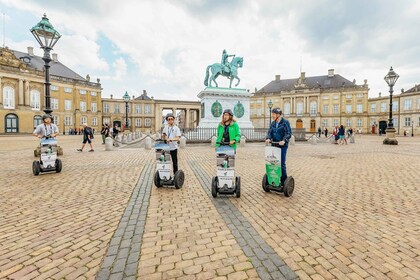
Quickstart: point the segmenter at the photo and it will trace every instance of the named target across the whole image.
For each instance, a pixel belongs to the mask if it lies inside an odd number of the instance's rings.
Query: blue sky
[[[395,88],[396,93],[403,88],[407,90],[420,82],[420,39],[417,30],[420,25],[420,2],[413,0],[400,1],[378,0],[322,0],[314,1],[292,0],[226,1],[204,0],[122,0],[117,3],[111,0],[69,0],[0,0],[0,12],[5,14],[5,34],[1,29],[7,47],[23,51],[29,46],[34,46],[36,54],[41,55],[41,51],[29,31],[40,19],[45,12],[56,29],[63,35],[54,50],[58,55],[58,59],[82,76],[89,74],[92,80],[101,79],[104,96],[120,97],[127,91],[132,95],[140,95],[144,89],[154,98],[197,100],[197,95],[204,87],[203,82],[207,65],[220,61],[222,50],[244,57],[244,67],[239,69],[240,87],[252,90],[261,88],[280,74],[282,79],[298,78],[301,66],[307,76],[326,75],[329,68],[350,80],[356,79],[357,84],[363,84],[364,79],[368,80],[371,96],[377,96],[380,91],[385,95],[389,91],[383,78],[391,65],[400,76]],[[228,81],[221,76],[217,80],[220,86],[228,86]]]

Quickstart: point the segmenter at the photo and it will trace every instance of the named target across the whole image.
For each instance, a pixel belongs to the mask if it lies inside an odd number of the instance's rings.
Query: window
[[[323,98],[323,100],[328,100],[329,98],[329,96],[328,95],[324,95]]]
[[[417,109],[420,109],[420,98],[418,99],[417,100]]]
[[[376,123],[376,118],[371,118],[370,121],[370,126],[377,124]]]
[[[265,115],[270,116],[270,109],[267,107],[265,111],[266,111]]]
[[[310,115],[316,115],[317,113],[317,102],[314,102],[314,101],[310,103]]]
[[[15,107],[15,92],[13,88],[9,86],[7,86],[3,88],[3,105],[5,109],[14,109]]]
[[[136,104],[136,112],[137,114],[141,114],[141,104]]]
[[[37,127],[38,125],[43,123],[42,118],[41,116],[37,115],[35,116],[34,117],[34,127]]]
[[[93,112],[97,112],[97,103],[93,102],[91,104],[91,111]]]
[[[362,93],[358,93],[357,96],[357,98],[363,98],[364,94]]]
[[[53,123],[58,126],[59,126],[59,116],[55,115],[53,115]]]
[[[266,119],[265,122],[265,127],[270,127],[270,124],[271,120],[270,119]]]
[[[357,104],[357,113],[363,113],[363,105],[361,104]]]
[[[372,103],[371,106],[371,111],[372,113],[376,112],[376,103]]]
[[[65,110],[72,110],[72,100],[67,100],[66,98],[65,103]]]
[[[97,117],[92,117],[92,126],[97,126]]]
[[[91,91],[91,96],[97,96],[97,92],[93,91]]]
[[[87,117],[86,116],[82,116],[81,119],[81,124],[86,123],[87,123]]]
[[[260,108],[257,109],[257,113],[260,117],[262,114],[262,109]]]
[[[362,127],[363,126],[363,122],[362,119],[359,118],[357,121],[357,127]]]
[[[338,119],[334,119],[333,122],[333,126],[335,126],[333,127],[338,126]]]
[[[59,89],[59,87],[55,85],[51,85],[50,88],[52,91],[58,91]]]
[[[103,109],[104,113],[108,113],[109,111],[109,104],[108,103],[104,103],[103,105]]]
[[[324,127],[328,127],[328,119],[323,119],[323,125]]]
[[[387,106],[386,102],[382,102],[381,105],[381,112],[386,112],[386,104]]]
[[[334,104],[333,107],[333,112],[334,114],[338,114],[339,112],[339,105],[338,104]]]
[[[285,103],[284,106],[284,114],[285,116],[289,116],[290,114],[290,110],[291,108],[290,103]]]
[[[420,117],[418,118],[418,122],[417,126],[420,126]]]
[[[120,108],[119,104],[115,103],[117,104],[114,104],[114,113],[120,113]]]
[[[136,127],[141,127],[141,119],[140,118],[136,118],[135,123]]]
[[[296,113],[298,116],[302,116],[303,112],[303,102],[297,102],[296,107]]]
[[[335,100],[339,99],[339,96],[338,95],[334,95],[333,98]]]
[[[329,108],[329,106],[327,105],[323,105],[323,112],[324,114],[328,114]]]
[[[393,125],[394,127],[398,127],[398,118],[393,118]]]
[[[406,99],[405,101],[405,105],[404,110],[411,110],[411,99]]]
[[[352,113],[352,105],[350,104],[346,104],[346,113],[348,114]]]
[[[79,92],[80,94],[85,95],[87,93],[86,90],[79,90]]]
[[[151,114],[151,108],[150,104],[146,104],[145,107],[145,114]]]
[[[392,109],[394,112],[398,111],[398,103],[396,102],[395,101],[392,105]]]
[[[40,110],[40,92],[37,90],[31,90],[30,93],[30,105],[32,109]]]
[[[72,125],[72,116],[65,116],[64,125],[68,126]]]
[[[352,126],[352,122],[351,119],[347,119],[346,121],[346,125],[347,127],[351,127]]]
[[[72,93],[72,88],[66,87],[64,88],[64,92],[68,93]]]
[[[261,104],[262,102],[262,100],[260,99],[256,101],[257,104]]]
[[[84,101],[80,101],[80,111],[86,111],[86,102]]]
[[[407,126],[411,126],[411,117],[405,117],[405,124],[406,128]]]
[[[57,98],[51,98],[51,106],[53,110],[58,110],[59,107],[58,100]]]
[[[103,123],[104,124],[110,124],[111,123],[110,118],[104,118],[102,119]]]
[[[347,94],[346,97],[346,99],[352,99],[352,95],[351,94]]]
[[[131,125],[131,119],[129,118],[127,119],[128,127],[132,126]]]
[[[146,118],[145,121],[145,125],[146,127],[150,127],[151,125],[151,120],[148,118]]]

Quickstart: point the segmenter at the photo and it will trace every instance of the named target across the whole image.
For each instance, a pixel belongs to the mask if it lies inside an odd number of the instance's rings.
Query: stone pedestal
[[[289,141],[290,146],[291,145],[295,145],[295,139],[294,135],[291,135],[291,137]]]
[[[180,142],[180,148],[183,149],[186,147],[186,141],[187,141],[186,137],[182,136],[181,135]]]
[[[112,151],[113,149],[113,144],[114,140],[110,137],[106,137],[105,142],[105,151]]]
[[[151,150],[152,146],[152,139],[150,137],[146,137],[145,142],[145,149],[147,150]]]
[[[216,136],[212,136],[211,141],[211,146],[215,146],[216,144],[217,137]]]
[[[240,147],[245,147],[246,141],[246,137],[245,136],[241,136],[240,143]]]
[[[350,138],[350,143],[355,143],[355,139],[354,135],[351,135]]]
[[[395,128],[387,128],[386,131],[386,137],[383,141],[383,144],[390,145],[398,145],[398,142],[396,138],[395,139],[395,135],[396,131]]]

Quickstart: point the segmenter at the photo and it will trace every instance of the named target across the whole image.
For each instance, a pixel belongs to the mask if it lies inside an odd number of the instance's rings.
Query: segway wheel
[[[174,178],[174,184],[176,189],[180,189],[183,185],[184,181],[184,172],[181,170],[179,170],[175,173]]]
[[[262,187],[265,192],[270,192],[268,181],[268,178],[266,173],[263,177],[262,182]]]
[[[56,173],[60,173],[62,169],[62,161],[60,159],[56,159],[56,164],[55,162],[56,166],[55,166],[56,168]]]
[[[294,179],[294,178],[290,176],[291,177],[287,177],[284,183],[284,194],[286,197],[290,197],[293,193],[295,184]]]
[[[217,176],[215,176],[212,178],[212,182],[211,191],[212,195],[214,198],[217,197],[217,193],[218,193],[217,189],[218,179],[217,181]]]
[[[241,195],[241,183],[240,176],[237,176],[235,182],[235,187],[236,185],[235,192],[236,196],[238,199]]]
[[[41,164],[37,161],[33,161],[32,170],[33,168],[33,173],[36,177],[37,176],[39,175],[41,170],[40,165]]]
[[[159,176],[159,172],[157,170],[154,176],[154,182],[155,186],[159,188],[162,187],[161,181]]]

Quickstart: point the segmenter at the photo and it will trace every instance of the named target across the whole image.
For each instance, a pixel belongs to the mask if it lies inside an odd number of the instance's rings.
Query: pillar
[[[3,93],[2,90],[3,92],[1,82],[2,76],[0,76],[0,104],[2,104],[3,100]]]
[[[186,123],[184,128],[191,128],[190,119],[190,109],[186,109]]]
[[[18,100],[17,104],[19,105],[23,105],[24,103],[24,99],[23,84],[23,80],[21,79],[19,79],[19,85]]]
[[[27,80],[25,80],[25,96],[24,105],[26,106],[30,106],[30,94],[29,87],[30,89],[29,81]],[[40,97],[41,99],[41,96]]]

